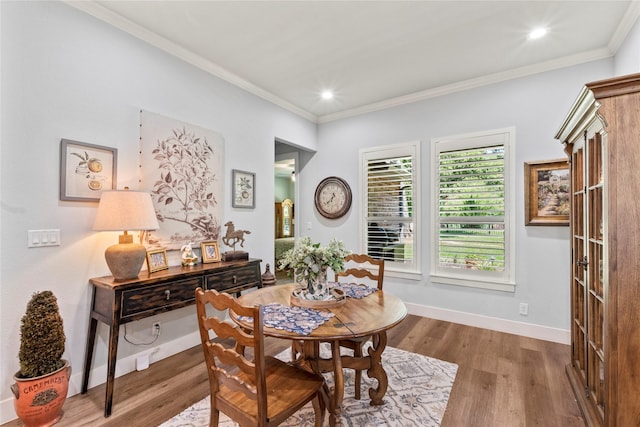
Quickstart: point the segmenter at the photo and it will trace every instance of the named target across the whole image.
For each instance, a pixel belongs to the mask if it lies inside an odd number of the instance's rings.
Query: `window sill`
[[[430,279],[432,283],[436,283],[459,286],[478,288],[506,292],[515,292],[515,282],[497,281],[484,281],[477,278],[465,278],[436,275],[430,275]]]
[[[420,272],[401,270],[394,270],[386,265],[385,266],[385,277],[392,277],[411,280],[418,281],[422,280],[422,275]]]

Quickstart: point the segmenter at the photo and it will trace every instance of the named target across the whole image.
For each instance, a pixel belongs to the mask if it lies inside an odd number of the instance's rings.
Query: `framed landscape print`
[[[62,138],[60,145],[60,200],[71,201],[86,201],[95,202],[99,201],[102,190],[111,190],[116,188],[116,177],[117,149]]]
[[[237,170],[233,169],[232,172],[232,206],[235,208],[255,208],[255,173]]]
[[[524,166],[525,190],[525,225],[556,226],[568,226],[570,209],[569,203],[570,189],[570,180],[568,160],[564,159],[533,162],[525,162]]]

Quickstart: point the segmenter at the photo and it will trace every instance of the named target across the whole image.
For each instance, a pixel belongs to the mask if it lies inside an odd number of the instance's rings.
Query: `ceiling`
[[[71,5],[126,31],[204,70],[315,122],[324,122],[558,68],[613,56],[640,14],[639,1],[477,1],[66,1]],[[549,33],[543,39],[527,40],[527,33],[536,27],[546,27]],[[328,88],[336,93],[332,100],[322,100],[319,94]]]

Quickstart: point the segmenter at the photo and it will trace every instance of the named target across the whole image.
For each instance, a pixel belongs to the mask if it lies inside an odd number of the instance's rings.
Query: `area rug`
[[[418,426],[425,427],[430,426],[439,427],[445,411],[458,366],[452,363],[393,348],[388,346],[383,353],[383,365],[388,376],[388,388],[384,398],[386,404],[379,406],[370,406],[368,396],[368,387],[377,383],[375,379],[370,379],[363,371],[362,400],[354,400],[354,371],[346,368],[344,374],[345,389],[341,415],[342,426],[388,426],[393,427]],[[161,425],[161,427],[207,427],[209,423],[209,396]],[[313,426],[314,415],[312,406],[310,403],[280,426],[296,427]],[[224,427],[235,427],[239,425],[230,420],[221,412],[219,426]],[[286,349],[276,357],[286,361],[290,360],[290,350]],[[333,387],[332,374],[325,374],[329,387]],[[328,415],[325,422],[328,426]]]

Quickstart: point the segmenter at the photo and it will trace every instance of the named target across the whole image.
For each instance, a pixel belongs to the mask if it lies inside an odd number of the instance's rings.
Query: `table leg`
[[[89,324],[85,354],[85,359],[81,392],[81,394],[85,394],[88,388],[89,376],[93,357],[93,353],[95,345],[95,340],[98,320],[92,317],[91,316]]]
[[[107,381],[105,399],[105,404],[104,417],[109,417],[111,414],[113,397],[115,373],[119,332],[119,323],[114,321],[114,324],[110,326],[110,332],[108,354],[108,360]]]
[[[369,390],[369,394],[371,398],[371,405],[381,405],[385,403],[383,399],[388,387],[388,377],[382,365],[382,355],[387,343],[387,338],[386,331],[373,335],[372,346],[368,350],[370,358],[370,367],[367,371],[368,377],[377,379],[378,386],[375,390],[372,386]]]
[[[333,408],[330,417],[330,424],[333,418],[333,425],[340,420],[341,407],[344,396],[344,380],[342,364],[339,341],[332,341],[331,344],[333,366],[334,382]]]
[[[320,341],[306,341],[301,341],[302,352],[301,357],[296,360],[299,365],[316,373],[321,374],[327,372],[332,372],[334,376],[334,388],[332,394],[325,382],[324,389],[328,402],[327,409],[329,413],[329,425],[333,427],[340,424],[340,420],[341,406],[344,394],[344,381],[340,353],[339,341],[331,341],[332,359],[324,359],[320,357]]]

